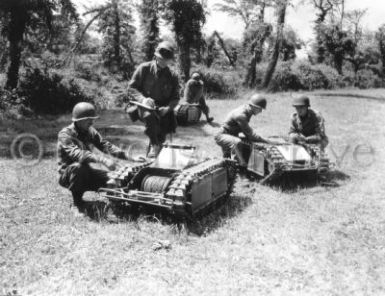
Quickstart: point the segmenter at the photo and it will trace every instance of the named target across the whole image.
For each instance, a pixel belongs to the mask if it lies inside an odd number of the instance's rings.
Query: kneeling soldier
[[[239,166],[244,168],[248,165],[242,154],[241,145],[241,140],[238,133],[243,133],[249,141],[253,142],[272,143],[272,142],[258,135],[256,131],[250,127],[249,123],[251,116],[259,114],[262,110],[266,108],[267,103],[265,98],[255,93],[249,100],[248,103],[241,106],[235,109],[229,113],[219,132],[215,137],[215,141],[222,149],[224,158],[231,158],[231,152],[234,152],[239,162]]]
[[[83,193],[87,191],[96,191],[101,187],[105,187],[108,180],[107,171],[90,167],[90,163],[98,163],[102,164],[109,170],[115,170],[117,164],[112,159],[97,155],[91,152],[91,146],[94,146],[101,151],[105,153],[121,159],[129,159],[124,151],[105,140],[101,136],[92,125],[97,116],[93,105],[86,102],[80,102],[73,107],[72,118],[73,123],[61,130],[58,135],[58,140],[59,174],[59,184],[64,187],[69,189],[73,196],[74,205],[78,207],[79,211],[84,211]]]
[[[199,73],[195,72],[194,72],[189,80],[187,81],[184,92],[184,97],[187,103],[192,104],[198,104],[200,109],[205,115],[208,123],[213,122],[214,118],[209,116],[209,108],[207,105],[203,94],[204,84]]]
[[[295,107],[296,111],[291,118],[291,124],[289,132],[289,136],[290,142],[295,143],[304,143],[319,144],[323,150],[327,146],[328,142],[328,138],[325,132],[324,120],[320,113],[310,108],[310,99],[306,96],[302,96],[297,98],[293,102],[293,107]]]

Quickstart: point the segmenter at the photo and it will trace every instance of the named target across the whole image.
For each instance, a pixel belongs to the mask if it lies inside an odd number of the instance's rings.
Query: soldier
[[[85,191],[96,191],[101,187],[105,187],[108,180],[107,171],[90,167],[90,163],[99,163],[105,166],[109,170],[115,170],[116,166],[115,161],[102,155],[96,155],[90,149],[94,146],[103,152],[121,159],[129,159],[125,152],[102,138],[93,126],[94,120],[98,117],[92,104],[85,102],[80,102],[73,107],[72,118],[73,123],[61,130],[58,134],[58,145],[57,145],[59,161],[59,184],[64,187],[69,189],[72,193],[74,205],[78,208],[80,212],[84,212],[84,206],[83,195]]]
[[[241,140],[238,133],[243,133],[249,141],[267,143],[271,143],[273,142],[258,135],[256,131],[250,127],[249,122],[252,116],[261,113],[263,109],[266,109],[267,102],[263,96],[256,94],[252,95],[247,104],[245,104],[235,109],[228,114],[226,119],[219,132],[215,137],[215,141],[222,149],[224,158],[231,158],[231,152],[234,152],[239,162],[239,166],[242,168],[247,168],[247,163],[241,152]]]
[[[209,116],[209,108],[206,103],[203,93],[204,84],[199,73],[195,72],[191,75],[191,79],[188,80],[185,87],[184,93],[184,97],[187,103],[192,104],[198,104],[200,108],[205,115],[208,123],[213,122],[214,118]]]
[[[328,138],[325,133],[324,120],[320,113],[310,108],[310,99],[306,96],[301,96],[294,99],[293,103],[293,107],[295,107],[296,111],[291,118],[291,124],[290,128],[289,135],[290,142],[295,143],[299,143],[303,142],[306,143],[319,144],[323,150],[327,146],[328,142]]]
[[[164,142],[167,134],[175,132],[176,124],[173,110],[179,101],[179,84],[178,77],[168,68],[174,58],[174,49],[170,42],[164,41],[159,44],[155,51],[155,57],[153,61],[146,62],[139,65],[133,75],[129,85],[128,93],[132,100],[139,102],[151,108],[157,108],[158,112],[152,112],[140,107],[137,109],[139,119],[145,124],[145,134],[149,137],[152,153],[155,157],[159,153],[161,146]]]

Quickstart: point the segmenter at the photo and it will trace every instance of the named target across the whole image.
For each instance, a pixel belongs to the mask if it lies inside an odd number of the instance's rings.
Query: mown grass
[[[323,187],[295,188],[289,191],[274,187],[262,186],[244,179],[238,179],[232,199],[220,209],[193,225],[200,230],[195,234],[187,227],[145,216],[118,223],[99,222],[78,214],[70,208],[71,200],[70,193],[57,185],[56,160],[49,158],[30,168],[21,167],[14,161],[5,158],[0,161],[0,203],[0,295],[16,291],[21,295],[266,295],[385,295],[385,219],[383,215],[385,208],[385,186],[383,181],[384,161],[384,116],[385,106],[382,102],[342,97],[313,97],[312,105],[324,114],[331,146],[340,160],[336,175],[337,187]],[[290,93],[269,96],[268,110],[252,120],[252,125],[264,136],[286,134],[292,109]],[[220,151],[212,139],[218,127],[201,124],[196,127],[179,128],[173,140],[194,143],[211,156],[220,156]],[[209,104],[217,121],[221,122],[230,109],[244,102],[240,100],[210,100]],[[354,159],[353,155],[354,147],[366,143],[375,148],[374,163],[365,167],[363,161],[371,162],[373,156],[360,154]],[[136,126],[127,137],[129,141],[146,140],[141,133],[143,126]],[[158,241],[169,240],[171,248],[154,251],[152,245]],[[105,113],[99,124],[119,123],[114,112],[111,118]],[[342,161],[340,156],[349,144],[349,148]],[[87,198],[94,198],[93,194],[87,192]]]

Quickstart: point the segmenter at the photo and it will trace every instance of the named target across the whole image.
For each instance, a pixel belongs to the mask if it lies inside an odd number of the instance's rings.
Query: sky
[[[209,34],[215,30],[222,34],[226,37],[230,37],[236,39],[241,39],[244,25],[240,20],[234,17],[231,17],[224,13],[214,10],[213,7],[215,3],[222,2],[219,0],[208,0],[208,6],[211,11],[207,18],[207,21],[204,27],[204,31]],[[294,7],[290,7],[287,12],[286,20],[286,24],[292,27],[303,41],[310,42],[313,38],[313,31],[315,15],[315,12],[311,5],[299,5],[295,4]],[[367,12],[362,21],[364,27],[370,30],[376,30],[381,24],[385,23],[385,0],[346,0],[345,9],[346,11],[354,9],[367,9]],[[107,0],[73,0],[73,3],[81,9],[86,5],[93,5],[105,3]],[[275,18],[272,14],[268,20],[269,22],[275,22]],[[293,2],[298,4],[299,0],[295,0]]]

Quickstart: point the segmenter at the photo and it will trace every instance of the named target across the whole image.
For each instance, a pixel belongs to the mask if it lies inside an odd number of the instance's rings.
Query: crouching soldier
[[[302,96],[297,98],[293,102],[293,107],[295,107],[296,111],[291,118],[291,124],[289,132],[289,136],[290,142],[295,143],[300,143],[319,144],[322,150],[326,147],[328,143],[328,138],[325,133],[324,120],[320,113],[310,108],[310,99],[306,96]]]
[[[252,116],[261,113],[263,109],[266,109],[267,102],[265,98],[255,93],[249,100],[248,103],[241,106],[235,109],[229,113],[219,132],[215,137],[215,141],[222,149],[224,158],[230,158],[233,151],[239,161],[239,165],[242,169],[247,167],[247,160],[244,159],[241,148],[241,138],[239,137],[239,133],[243,133],[249,141],[253,142],[272,143],[272,142],[258,135],[256,131],[250,127],[249,122]]]
[[[72,114],[72,124],[62,129],[58,135],[58,146],[57,144],[59,163],[59,184],[64,187],[69,189],[72,193],[74,205],[78,207],[79,211],[84,211],[83,193],[87,191],[96,191],[101,187],[105,187],[108,180],[107,171],[90,167],[90,163],[99,163],[105,166],[109,170],[115,170],[116,166],[115,161],[102,155],[96,155],[91,150],[93,146],[105,153],[121,159],[129,159],[124,151],[103,139],[93,126],[94,120],[98,117],[92,104],[85,102],[81,102],[74,106]]]
[[[209,116],[209,108],[207,105],[203,94],[204,84],[199,73],[195,72],[194,72],[189,80],[187,81],[184,92],[184,97],[187,103],[192,104],[198,104],[202,112],[206,117],[206,119],[208,123],[213,122],[214,118]]]
[[[136,101],[150,108],[156,108],[159,112],[152,112],[139,107],[134,116],[139,118],[145,125],[145,134],[149,137],[151,148],[150,155],[157,156],[162,146],[166,139],[166,135],[170,133],[174,133],[176,128],[176,122],[173,111],[179,100],[179,81],[177,75],[168,67],[172,64],[174,57],[174,48],[171,43],[164,41],[156,47],[154,60],[140,64],[134,73],[129,83],[128,94],[134,102]],[[131,111],[131,118],[136,111]]]

